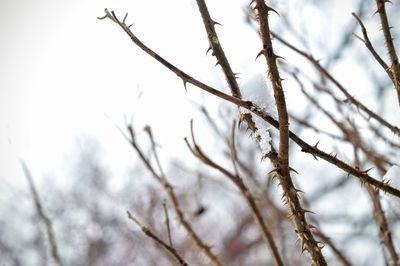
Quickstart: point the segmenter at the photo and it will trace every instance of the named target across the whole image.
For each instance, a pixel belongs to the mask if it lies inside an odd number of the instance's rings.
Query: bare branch
[[[59,254],[58,247],[53,227],[51,220],[47,216],[44,211],[40,198],[37,191],[30,171],[28,167],[24,161],[21,158],[20,161],[23,171],[28,182],[32,194],[36,209],[40,218],[44,224],[46,228],[47,235],[50,246],[51,251],[51,255],[55,263],[59,266],[63,265]]]
[[[161,245],[165,250],[177,260],[180,265],[188,266],[187,262],[183,259],[173,247],[174,246],[169,245],[159,238],[156,234],[152,232],[152,230],[147,227],[143,225],[128,211],[127,212],[128,218],[131,220],[140,227],[143,233],[147,236],[152,239],[157,243]]]

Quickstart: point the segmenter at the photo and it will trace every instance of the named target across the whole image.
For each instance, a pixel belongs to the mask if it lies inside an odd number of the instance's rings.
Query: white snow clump
[[[277,120],[277,110],[275,102],[272,93],[272,89],[268,87],[265,78],[259,73],[244,80],[241,85],[241,92],[243,100],[250,101],[255,104],[272,117]],[[254,122],[256,129],[252,135],[258,143],[264,156],[271,151],[271,136],[270,132],[272,128],[268,123],[261,118],[253,114],[244,108],[240,108],[240,112],[243,114],[250,114],[253,122]]]

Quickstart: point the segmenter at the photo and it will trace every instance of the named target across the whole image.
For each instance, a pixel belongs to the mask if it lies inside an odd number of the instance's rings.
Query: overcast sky
[[[170,61],[205,83],[224,89],[223,80],[219,70],[215,76],[215,59],[205,55],[208,45],[201,19],[194,1],[106,1],[92,0],[88,1],[20,0],[8,1],[0,0],[0,30],[1,34],[0,51],[0,139],[1,151],[0,178],[11,180],[20,172],[16,158],[22,157],[37,174],[41,175],[58,167],[72,154],[79,135],[95,136],[105,148],[108,156],[114,158],[128,158],[130,150],[113,124],[122,126],[124,116],[134,114],[136,124],[140,127],[147,123],[154,127],[157,138],[164,148],[172,153],[184,147],[183,138],[188,132],[189,120],[197,117],[191,102],[206,103],[217,101],[211,96],[201,97],[197,89],[191,87],[185,92],[181,80],[134,46],[123,32],[109,20],[98,21],[96,17],[104,15],[104,7],[116,11],[121,17],[128,11],[128,21],[134,23],[133,28],[138,37]],[[242,73],[257,71],[259,62],[253,62],[260,46],[257,35],[243,23],[243,9],[245,1],[232,1],[207,1],[212,17],[224,25],[219,34],[228,56],[236,71]],[[340,1],[331,12],[339,9],[344,18],[332,16],[340,23],[345,23],[353,7],[348,1]],[[305,13],[313,18],[317,34],[324,18],[310,7]],[[344,78],[347,85],[355,80]],[[272,17],[272,23],[276,22],[277,16]]]

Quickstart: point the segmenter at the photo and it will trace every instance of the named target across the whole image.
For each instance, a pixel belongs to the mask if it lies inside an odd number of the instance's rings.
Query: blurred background
[[[122,19],[126,12],[133,31],[142,41],[173,64],[199,80],[229,94],[225,78],[211,53],[206,54],[209,45],[200,14],[195,1],[99,1],[1,0],[0,5],[0,233],[0,265],[55,265],[50,250],[45,226],[38,214],[29,185],[20,162],[24,161],[29,169],[46,214],[52,222],[62,265],[174,265],[173,259],[126,217],[126,209],[166,240],[165,215],[162,204],[167,198],[159,184],[153,179],[121,132],[126,132],[126,121],[133,121],[138,143],[151,158],[150,143],[142,129],[147,125],[151,126],[163,168],[177,195],[185,214],[195,230],[223,259],[227,265],[274,265],[273,259],[266,251],[246,203],[231,182],[193,157],[183,139],[190,135],[190,122],[193,118],[197,141],[210,156],[226,167],[231,167],[229,148],[225,140],[229,137],[233,121],[239,118],[237,108],[189,85],[186,90],[178,77],[135,46],[121,29],[109,20],[98,20],[104,13],[104,7],[114,11]],[[387,56],[374,1],[339,1],[268,1],[279,13],[270,15],[271,28],[287,41],[311,54],[343,84],[354,97],[395,125],[400,125],[399,107],[396,93],[390,80],[365,47],[352,33],[362,36],[359,26],[351,13],[356,12],[362,19],[376,49],[386,60]],[[357,179],[321,160],[317,161],[310,155],[302,153],[297,146],[291,145],[291,164],[300,173],[293,176],[295,184],[303,191],[306,207],[316,213],[312,220],[349,259],[353,265],[389,265],[390,257],[381,241],[369,195]],[[323,107],[341,117],[351,117],[369,149],[390,158],[381,170],[361,155],[362,169],[373,168],[370,173],[379,180],[392,164],[399,163],[399,138],[394,133],[383,131],[385,141],[378,139],[369,128],[367,122],[357,117],[357,110],[349,108],[338,112],[331,98],[312,88],[312,83],[327,84],[309,62],[275,40],[275,52],[286,59],[281,64],[287,103],[291,116],[291,129],[312,145],[319,141],[319,147],[354,165],[353,147],[341,139],[342,133],[319,109],[310,104],[290,74],[296,67],[305,73],[300,79]],[[244,126],[237,130],[237,146],[244,165],[242,170],[246,183],[253,193],[288,265],[309,265],[308,255],[302,255],[300,246],[281,200],[281,189],[268,173],[272,168]],[[254,60],[262,46],[255,23],[249,14],[248,1],[207,1],[211,17],[223,26],[216,26],[219,38],[234,71],[240,74],[239,84],[257,73],[265,74],[267,67],[263,58]],[[191,265],[207,265],[207,261],[191,242],[177,220],[167,200],[175,246]],[[381,200],[390,225],[395,246],[400,247],[399,200],[384,194]],[[398,49],[400,3],[395,0],[387,9]],[[326,247],[323,251],[330,265],[341,265],[330,248]],[[330,134],[324,134],[304,125],[304,120]],[[399,178],[392,183],[399,188]]]

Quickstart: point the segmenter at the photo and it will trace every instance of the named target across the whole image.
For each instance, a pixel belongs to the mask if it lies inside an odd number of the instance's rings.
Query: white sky
[[[201,19],[194,1],[107,1],[91,0],[87,1],[21,0],[8,1],[0,0],[0,30],[1,34],[0,51],[0,179],[13,180],[20,170],[16,160],[18,156],[23,157],[35,173],[42,175],[59,167],[75,148],[77,135],[95,136],[105,148],[107,156],[114,158],[117,165],[120,158],[130,158],[130,149],[114,127],[113,122],[122,125],[124,115],[134,114],[136,123],[139,127],[147,123],[153,126],[157,138],[167,153],[175,154],[184,148],[183,137],[187,135],[190,119],[199,115],[193,110],[191,101],[202,102],[198,89],[191,87],[185,92],[181,80],[132,44],[125,34],[109,20],[98,21],[96,17],[104,15],[104,7],[115,11],[122,17],[127,10],[135,33],[147,44],[167,59],[200,80],[221,89],[223,88],[223,80],[219,70],[216,78],[214,65],[215,59],[204,55],[208,45]],[[228,57],[237,72],[245,73],[254,70],[261,61],[254,62],[254,58],[261,46],[255,33],[243,24],[243,0],[232,1],[207,1],[212,17],[224,25],[218,32]],[[311,8],[306,12],[317,21],[325,19],[312,15],[317,13]],[[208,103],[218,101],[210,95],[202,99]],[[350,4],[344,8],[349,13],[353,10]],[[355,80],[345,78],[347,85]],[[274,23],[278,16],[270,16]],[[288,99],[295,96],[287,93]]]

